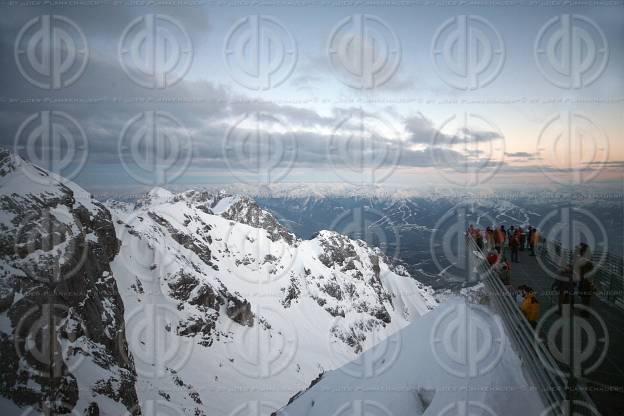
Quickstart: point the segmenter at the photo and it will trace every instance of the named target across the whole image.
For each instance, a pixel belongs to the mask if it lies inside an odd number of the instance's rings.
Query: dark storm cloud
[[[292,162],[295,166],[317,168],[341,162],[348,164],[349,154],[354,148],[360,153],[357,158],[363,164],[391,164],[409,167],[433,167],[443,163],[475,164],[476,153],[463,153],[439,147],[452,143],[456,138],[440,134],[429,120],[420,113],[404,121],[392,108],[385,109],[389,119],[375,125],[374,120],[381,118],[381,112],[352,106],[334,107],[327,116],[309,108],[269,101],[232,93],[230,89],[210,82],[187,79],[165,89],[153,90],[144,88],[132,82],[119,64],[118,43],[124,28],[146,9],[120,8],[67,9],[65,14],[78,23],[89,39],[90,55],[86,71],[76,83],[60,90],[48,91],[31,86],[20,74],[13,58],[15,37],[23,25],[34,16],[34,9],[16,9],[0,18],[0,56],[2,101],[0,107],[0,145],[22,151],[27,144],[20,142],[15,147],[15,135],[23,121],[40,110],[64,111],[83,127],[89,143],[89,164],[119,166],[122,156],[119,152],[121,136],[127,123],[134,117],[148,111],[160,111],[173,115],[179,122],[179,126],[168,126],[172,137],[189,135],[193,141],[192,167],[208,167],[217,169],[240,166],[262,159],[267,150],[261,146],[236,146],[236,139],[256,136],[263,140],[270,136],[272,149],[283,149],[291,146],[295,151]],[[171,8],[167,13],[180,21],[197,42],[196,35],[211,29],[206,11],[190,8]],[[462,137],[475,142],[496,141],[496,134],[485,131],[463,131]],[[267,115],[256,130],[249,130],[249,125],[236,123],[255,113]],[[331,154],[339,142],[355,139],[364,141],[363,146],[343,147],[343,154]],[[437,135],[442,141],[418,150],[410,149],[409,144],[430,144],[432,137]],[[406,130],[411,134],[407,143],[399,141],[399,132]],[[380,150],[388,149],[394,156],[379,159]],[[240,150],[239,154],[228,155],[225,149],[229,146]],[[271,118],[278,120],[278,127],[271,126]],[[129,152],[127,146],[120,151]],[[366,124],[362,130],[362,119]]]
[[[406,128],[410,135],[410,142],[417,144],[429,144],[433,146],[450,146],[462,144],[467,144],[486,143],[502,139],[503,138],[498,132],[463,128],[459,130],[456,134],[450,135],[442,132],[428,119],[420,113],[406,120]]]
[[[438,130],[434,127],[432,122],[419,112],[418,114],[406,120],[406,128],[410,135],[410,142],[422,144],[431,143],[434,137],[439,134]]]
[[[594,166],[612,168],[624,168],[624,161],[620,160],[617,160],[613,161],[599,161],[585,162],[585,165],[592,167]]]
[[[296,163],[302,166],[326,166],[332,139],[356,137],[361,134],[361,120],[375,120],[379,114],[356,107],[335,107],[329,116],[323,116],[314,110],[232,94],[227,88],[204,81],[184,81],[164,90],[145,89],[131,82],[115,60],[98,53],[90,61],[86,72],[76,84],[53,93],[54,103],[47,101],[52,94],[29,85],[20,75],[10,54],[2,54],[3,75],[0,79],[5,100],[0,105],[0,144],[12,148],[19,125],[30,115],[42,110],[54,110],[66,112],[82,126],[89,142],[89,162],[97,164],[119,164],[118,150],[121,133],[129,120],[145,111],[163,111],[176,117],[180,123],[180,134],[188,134],[193,138],[194,162],[216,168],[225,166],[224,148],[232,130],[236,128],[236,138],[255,134],[262,138],[270,136],[274,142],[295,143]],[[247,131],[236,127],[236,122],[256,113],[269,115],[277,119],[281,125],[277,131]],[[381,133],[369,132],[370,149],[362,147],[362,160],[375,160],[373,153],[379,149],[397,147],[397,137],[384,137]],[[392,162],[408,166],[432,166],[431,153],[423,150],[417,151],[401,148],[398,160]],[[403,121],[395,118],[388,129],[392,136],[401,129]],[[240,160],[227,160],[231,164],[243,164],[256,156],[248,153]],[[12,48],[12,44],[3,36],[3,49]],[[34,99],[22,100],[26,96]]]
[[[430,148],[423,150],[411,150],[394,137],[386,137],[380,132],[365,132],[366,137],[362,139],[359,121],[375,114],[351,108],[336,108],[330,117],[323,116],[312,110],[262,101],[245,101],[243,97],[233,97],[223,89],[206,82],[188,82],[176,86],[170,91],[160,93],[160,97],[192,96],[202,98],[198,102],[185,104],[162,104],[127,102],[123,99],[105,100],[96,104],[57,104],[50,106],[43,103],[13,104],[2,104],[0,144],[13,147],[15,133],[24,119],[34,112],[51,109],[64,111],[80,123],[86,134],[90,145],[89,162],[99,164],[119,164],[118,150],[122,132],[129,120],[145,111],[162,111],[172,115],[180,122],[180,135],[190,135],[193,140],[194,164],[220,169],[226,165],[225,157],[230,165],[243,165],[250,160],[261,160],[254,152],[261,154],[267,151],[261,147],[247,148],[237,161],[225,154],[225,146],[229,144],[236,148],[236,140],[257,137],[259,141],[270,140],[272,149],[292,145],[296,150],[295,165],[305,167],[328,166],[328,152],[342,141],[364,140],[363,145],[355,147],[361,154],[362,163],[394,163],[403,166],[413,166],[426,167],[435,166]],[[467,156],[448,149],[434,149],[440,159],[468,163]],[[378,161],[375,155],[381,149],[395,149],[400,156],[395,159]],[[259,116],[260,123],[257,130],[249,129],[249,125],[237,123],[258,112],[266,117]],[[108,74],[109,85],[115,85],[114,77]],[[272,119],[278,120],[277,130],[272,128]],[[127,84],[126,90],[134,90],[133,86]],[[101,86],[94,85],[94,89],[106,89]],[[100,70],[106,73],[105,65]]]
[[[543,159],[536,153],[527,152],[521,151],[516,152],[506,152],[505,155],[507,157],[513,159],[514,162],[519,163],[534,161],[539,161]]]
[[[45,14],[61,14],[73,20],[89,35],[102,38],[118,40],[122,29],[134,19],[147,14],[163,14],[171,17],[184,26],[187,32],[199,34],[209,32],[211,28],[209,10],[201,7],[176,7],[158,6],[154,4],[147,7],[118,7],[112,6],[90,7],[71,7],[63,8],[44,6],[34,8],[26,7],[20,7],[2,8],[7,12],[0,14],[0,21],[3,33],[17,33],[26,22],[34,17]]]
[[[536,155],[535,153],[523,152],[507,152],[506,151],[505,156],[509,157],[518,158],[531,158],[535,156]]]

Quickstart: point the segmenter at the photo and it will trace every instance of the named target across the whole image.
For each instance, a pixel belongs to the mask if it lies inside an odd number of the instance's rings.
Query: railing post
[[[613,273],[610,273],[609,278],[609,286],[607,296],[607,301],[610,301],[611,299],[611,295],[613,292]]]
[[[568,406],[568,413],[570,416],[574,415],[574,404],[577,385],[577,380],[574,373],[575,372],[574,349],[575,345],[574,322],[575,313],[574,310],[574,301],[575,295],[573,287],[573,272],[569,277],[569,286],[570,290],[569,301],[569,338],[568,342],[569,348],[569,366],[570,370],[568,380],[567,392]]]

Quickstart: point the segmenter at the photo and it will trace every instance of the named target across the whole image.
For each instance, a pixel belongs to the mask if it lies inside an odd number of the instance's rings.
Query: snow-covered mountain
[[[110,263],[120,249],[109,211],[77,186],[30,164],[0,148],[0,355],[0,406],[3,415],[47,413],[62,414],[73,410],[75,414],[139,414],[135,387],[136,375],[133,361],[127,350],[124,317],[124,307]]]
[[[322,230],[304,240],[287,230],[274,215],[246,196],[192,190],[176,194],[157,187],[135,203],[112,201],[100,203],[78,186],[4,151],[0,151],[0,413],[5,414],[70,413],[92,415],[148,414],[187,415],[343,415],[371,410],[375,414],[452,414],[476,403],[485,405],[484,414],[508,414],[522,403],[529,414],[541,411],[537,395],[530,391],[496,317],[477,305],[503,353],[485,361],[495,363],[486,373],[470,380],[471,389],[476,383],[483,390],[468,397],[462,393],[466,380],[442,366],[438,352],[458,353],[452,345],[433,347],[440,324],[472,307],[456,302],[440,307],[432,289],[412,278],[403,266],[395,263],[379,249],[334,231]],[[397,203],[391,212],[405,224],[429,211],[415,203]],[[515,206],[491,206],[507,216]],[[494,390],[501,384],[515,393]]]
[[[272,413],[324,371],[343,365],[437,306],[431,290],[410,277],[402,266],[393,264],[380,250],[334,232],[322,231],[310,240],[300,240],[280,224],[273,215],[246,197],[191,191],[175,194],[157,187],[135,204],[110,201],[103,205],[78,186],[4,151],[0,152],[0,225],[2,229],[0,272],[0,333],[1,363],[0,408],[4,414],[19,414],[25,411],[111,415],[126,414],[150,414],[235,415],[258,406]]]
[[[108,201],[122,249],[111,265],[126,308],[127,335],[138,373],[138,395],[142,406],[173,407],[184,414],[235,415],[260,407],[263,414],[270,414],[285,404],[288,399],[325,371],[345,364],[436,306],[432,291],[410,277],[403,267],[395,265],[378,249],[331,231],[322,231],[309,240],[300,240],[280,224],[273,215],[246,197],[192,191],[174,194],[157,187],[135,204]]]

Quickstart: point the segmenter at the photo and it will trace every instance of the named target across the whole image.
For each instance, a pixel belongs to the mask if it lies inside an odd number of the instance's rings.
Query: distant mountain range
[[[543,237],[557,240],[566,239],[563,224],[570,224],[568,237],[574,245],[583,240],[596,250],[606,250],[614,254],[621,255],[624,249],[624,207],[621,198],[605,199],[565,199],[560,195],[535,193],[534,198],[516,198],[508,200],[493,194],[483,198],[464,196],[436,195],[405,198],[360,196],[256,197],[259,203],[270,210],[294,233],[303,238],[312,235],[320,229],[330,229],[354,238],[360,238],[372,245],[381,247],[387,255],[405,266],[409,273],[420,281],[439,289],[460,287],[465,283],[457,278],[461,271],[453,273],[448,251],[449,241],[453,241],[451,251],[456,251],[458,245],[463,245],[463,231],[471,224],[484,228],[490,225],[523,226],[531,225],[540,228]]]

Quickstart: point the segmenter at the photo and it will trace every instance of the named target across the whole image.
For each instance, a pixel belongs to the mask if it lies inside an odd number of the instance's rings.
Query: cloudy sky
[[[143,7],[114,2],[99,2],[63,7],[30,7],[18,2],[3,6],[0,15],[1,46],[0,144],[79,182],[89,190],[98,191],[162,185],[218,185],[279,186],[283,184],[344,184],[409,188],[434,184],[474,188],[497,186],[572,185],[612,186],[621,182],[624,157],[622,126],[624,115],[624,5],[620,3],[594,7],[552,7],[536,2],[484,7],[446,7],[443,2],[387,3],[385,7],[341,6],[330,1],[319,7],[307,2],[250,7],[230,2],[211,2],[165,7]]]

